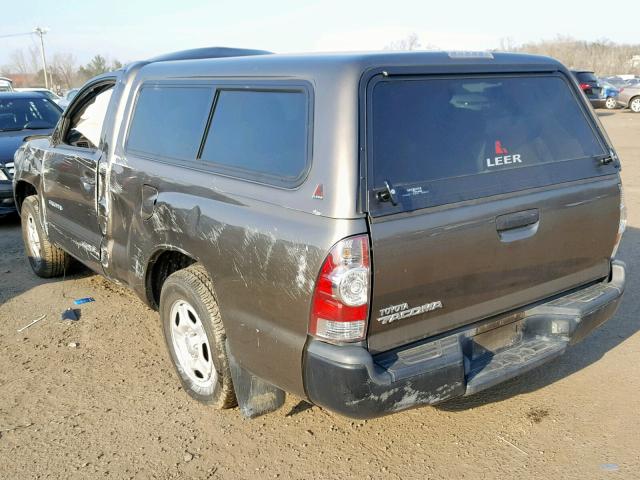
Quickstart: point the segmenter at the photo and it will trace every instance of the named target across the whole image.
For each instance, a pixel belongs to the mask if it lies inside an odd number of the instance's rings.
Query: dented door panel
[[[75,257],[93,269],[98,269],[100,258],[99,249],[101,234],[97,219],[96,199],[97,187],[97,166],[102,154],[100,151],[81,149],[65,146],[50,147],[49,154],[45,156],[42,169],[44,189],[43,194],[47,217],[50,239]]]

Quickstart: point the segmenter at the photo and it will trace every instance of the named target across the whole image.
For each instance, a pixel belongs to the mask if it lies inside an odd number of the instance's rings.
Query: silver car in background
[[[626,86],[621,88],[618,98],[618,104],[625,108],[629,108],[632,112],[636,113],[640,113],[640,84],[632,86]]]

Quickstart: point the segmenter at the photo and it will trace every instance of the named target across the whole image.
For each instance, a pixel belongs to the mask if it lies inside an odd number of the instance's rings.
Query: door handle
[[[531,209],[495,217],[496,229],[502,242],[507,243],[527,238],[536,234],[539,226],[539,209]]]
[[[504,215],[499,216],[495,219],[497,232],[525,227],[534,224],[539,221],[539,209],[530,209],[532,210],[527,210]]]
[[[153,215],[158,195],[158,191],[156,188],[149,185],[143,185],[142,188],[141,215],[144,220],[149,219]]]

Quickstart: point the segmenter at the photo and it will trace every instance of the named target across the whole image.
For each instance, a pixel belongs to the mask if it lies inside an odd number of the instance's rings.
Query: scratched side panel
[[[51,217],[47,202],[49,195],[51,180],[46,178],[56,173],[51,167],[51,162],[55,154],[51,145],[50,138],[37,138],[24,143],[17,151],[14,158],[15,166],[14,185],[21,181],[31,184],[38,193],[40,205],[39,210],[43,226],[48,235],[51,242],[59,247],[63,247],[61,240],[66,239],[70,244],[75,243],[79,249],[85,247],[90,258],[96,258],[95,263],[85,262],[94,268],[97,261],[97,249],[81,239],[71,237],[55,225],[55,218]],[[67,194],[72,201],[77,200],[77,196],[68,185],[63,183],[56,186]]]
[[[243,365],[259,376],[289,391],[304,394],[301,375],[302,355],[305,341],[313,287],[323,260],[331,246],[344,236],[365,231],[364,221],[334,220],[283,209],[255,201],[247,202],[242,205],[204,205],[201,236],[198,242],[204,256],[202,260],[214,279],[222,315],[232,348]]]
[[[41,138],[25,142],[16,152],[14,158],[15,164],[14,185],[20,181],[24,181],[34,186],[37,192],[41,193],[43,189],[41,172],[44,158],[49,146],[49,139]],[[45,211],[41,206],[41,215]],[[46,223],[42,222],[46,227]]]
[[[301,372],[302,352],[305,342],[312,290],[322,262],[331,246],[346,236],[366,232],[365,219],[338,220],[284,208],[269,203],[224,192],[218,188],[218,176],[129,156],[112,167],[110,187],[118,195],[112,195],[110,232],[106,244],[110,261],[109,273],[130,285],[143,298],[145,294],[145,280],[148,266],[159,250],[167,249],[185,252],[204,264],[212,278],[231,348],[244,366],[257,375],[288,391],[304,395]],[[140,216],[142,184],[155,186],[159,191],[153,215],[146,220]]]

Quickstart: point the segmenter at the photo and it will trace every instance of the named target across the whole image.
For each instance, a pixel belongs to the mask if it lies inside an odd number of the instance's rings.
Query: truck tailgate
[[[422,210],[401,216],[382,217],[371,223],[374,277],[369,334],[369,348],[373,353],[382,351],[445,331],[528,304],[608,275],[610,266],[609,259],[615,240],[619,210],[619,190],[617,176],[593,181],[583,181],[546,190],[498,198],[487,198],[452,207]],[[527,225],[499,231],[501,217],[534,210],[538,212],[538,220]],[[415,314],[402,314],[425,305],[432,305]],[[535,220],[533,216],[522,223]]]

